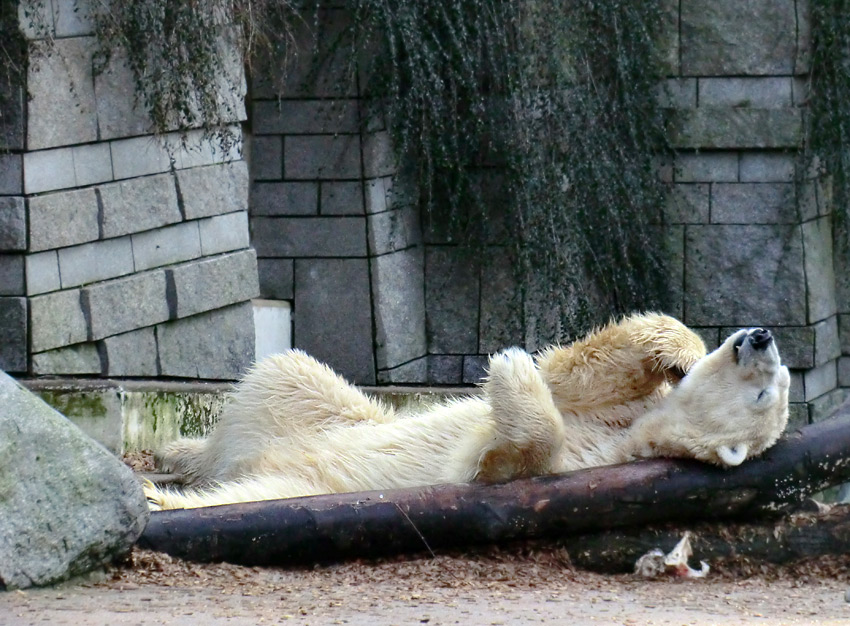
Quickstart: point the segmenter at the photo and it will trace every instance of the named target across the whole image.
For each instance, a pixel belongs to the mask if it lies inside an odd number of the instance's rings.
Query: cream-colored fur
[[[789,376],[768,333],[759,329],[738,331],[708,357],[700,337],[669,316],[650,314],[632,316],[603,328],[568,347],[552,347],[535,358],[515,347],[492,356],[481,396],[445,403],[415,415],[398,414],[360,392],[325,366],[298,350],[270,357],[255,366],[234,393],[213,433],[205,440],[180,440],[164,451],[161,465],[182,474],[189,488],[183,492],[148,487],[147,494],[153,508],[184,508],[327,493],[419,486],[449,482],[492,481],[559,472],[656,456],[690,457],[721,465],[735,465],[773,445],[786,425]]]

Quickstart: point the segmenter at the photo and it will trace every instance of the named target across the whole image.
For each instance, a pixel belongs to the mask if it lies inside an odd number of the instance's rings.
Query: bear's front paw
[[[532,357],[526,352],[520,348],[516,347],[510,347],[490,356],[488,368],[488,376],[489,380],[500,379],[514,380],[526,377],[531,373],[533,376],[536,372],[536,366]]]

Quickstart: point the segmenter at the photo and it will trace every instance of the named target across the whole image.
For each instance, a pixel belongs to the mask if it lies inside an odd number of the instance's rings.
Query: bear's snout
[[[755,350],[764,350],[769,346],[773,339],[771,332],[766,329],[758,328],[751,332],[748,337],[749,342]]]

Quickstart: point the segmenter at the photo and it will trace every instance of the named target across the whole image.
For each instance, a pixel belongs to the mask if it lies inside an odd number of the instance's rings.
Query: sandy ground
[[[576,626],[595,624],[649,625],[850,624],[850,604],[844,600],[850,581],[850,558],[846,557],[784,568],[721,566],[706,579],[645,581],[628,575],[601,575],[573,569],[565,552],[557,547],[535,547],[375,563],[356,563],[304,570],[190,564],[159,554],[135,552],[130,563],[109,570],[96,582],[68,584],[58,588],[0,593],[0,624],[11,626],[54,624],[91,625],[207,624],[211,625],[290,624],[374,626],[380,624],[467,624],[480,625],[549,623]]]

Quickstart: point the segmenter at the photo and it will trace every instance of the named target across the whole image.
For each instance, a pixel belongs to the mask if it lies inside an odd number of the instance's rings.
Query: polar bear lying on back
[[[146,492],[153,508],[185,508],[308,495],[472,481],[499,481],[660,456],[693,458],[723,466],[736,466],[774,444],[787,424],[789,378],[769,330],[744,328],[733,335],[707,357],[701,338],[667,315],[634,315],[607,326],[568,347],[551,347],[535,358],[515,347],[492,356],[482,395],[441,404],[416,415],[400,415],[351,386],[325,366],[298,350],[274,356],[256,365],[233,394],[214,432],[205,440],[184,439],[169,446],[162,456],[163,465],[183,475],[187,490],[181,493],[149,486]]]

